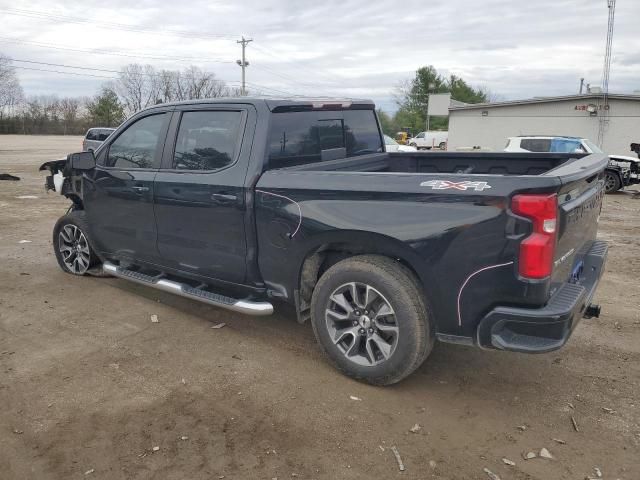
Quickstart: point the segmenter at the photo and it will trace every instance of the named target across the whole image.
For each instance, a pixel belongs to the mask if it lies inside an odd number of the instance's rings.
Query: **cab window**
[[[165,112],[139,119],[125,130],[110,144],[104,166],[125,169],[144,168],[158,168],[160,160],[158,149],[164,142],[165,124],[168,116]]]
[[[279,168],[316,162],[327,159],[350,157],[383,151],[382,141],[374,110],[344,110],[342,111],[311,111],[274,113],[272,117],[268,143],[269,168]],[[332,152],[333,156],[324,156],[322,152]]]
[[[238,111],[198,111],[183,113],[179,127],[175,150],[173,168],[180,170],[217,170],[231,165],[235,160],[239,141],[242,113]]]

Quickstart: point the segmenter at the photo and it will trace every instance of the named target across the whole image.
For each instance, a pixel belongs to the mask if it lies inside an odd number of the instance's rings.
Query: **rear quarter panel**
[[[326,244],[335,243],[357,246],[366,253],[378,253],[398,258],[413,269],[418,276],[433,312],[438,332],[453,335],[472,336],[478,319],[496,303],[523,302],[523,285],[515,281],[514,265],[488,271],[473,281],[473,287],[466,290],[458,310],[458,296],[461,287],[471,274],[487,266],[514,261],[519,240],[512,234],[514,218],[509,214],[509,198],[517,188],[526,185],[525,191],[555,191],[559,185],[558,179],[538,177],[426,174],[398,174],[347,172],[288,171],[284,170],[267,171],[258,182],[255,201],[260,270],[270,288],[290,301],[299,284],[300,269],[305,258]],[[487,181],[489,187],[482,191],[449,189],[435,190],[421,184],[430,180],[471,181]],[[528,295],[527,300],[535,300],[535,296]]]

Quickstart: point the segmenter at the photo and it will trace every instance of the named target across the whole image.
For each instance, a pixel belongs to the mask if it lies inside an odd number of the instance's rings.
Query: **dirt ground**
[[[281,310],[271,317],[253,318],[210,307],[113,278],[76,278],[61,272],[52,254],[51,233],[55,220],[67,210],[67,200],[43,190],[44,175],[36,171],[40,163],[80,149],[81,137],[0,136],[0,172],[21,176],[20,182],[0,181],[0,479],[144,478],[150,479],[488,479],[485,467],[504,479],[583,479],[600,469],[605,479],[640,480],[640,199],[629,192],[606,196],[599,237],[611,242],[607,269],[596,298],[603,308],[602,318],[582,321],[566,348],[551,354],[532,356],[439,344],[422,367],[402,384],[386,388],[370,387],[341,376],[322,359],[309,325],[298,325],[290,312]],[[523,459],[522,453],[548,448],[555,459]],[[407,469],[401,474],[390,446],[396,446]],[[416,423],[422,427],[416,434],[409,431]],[[149,321],[152,314],[159,315],[159,324]],[[227,322],[223,329],[210,328],[220,322]]]

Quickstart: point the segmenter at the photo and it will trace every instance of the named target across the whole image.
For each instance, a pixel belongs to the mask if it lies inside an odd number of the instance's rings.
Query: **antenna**
[[[608,12],[608,26],[606,44],[604,63],[602,78],[602,88],[603,102],[601,109],[601,113],[599,117],[598,145],[602,148],[606,131],[609,123],[609,83],[612,54],[612,45],[614,29],[615,9],[616,0],[607,0]]]

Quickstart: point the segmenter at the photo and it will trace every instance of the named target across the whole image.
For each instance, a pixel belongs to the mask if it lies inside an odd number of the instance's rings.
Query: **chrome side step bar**
[[[120,278],[151,287],[205,303],[245,314],[258,316],[269,315],[273,313],[273,305],[268,302],[256,302],[252,301],[235,299],[190,286],[189,285],[164,279],[159,276],[155,277],[131,270],[122,268],[108,262],[104,262],[103,267],[104,273]]]

